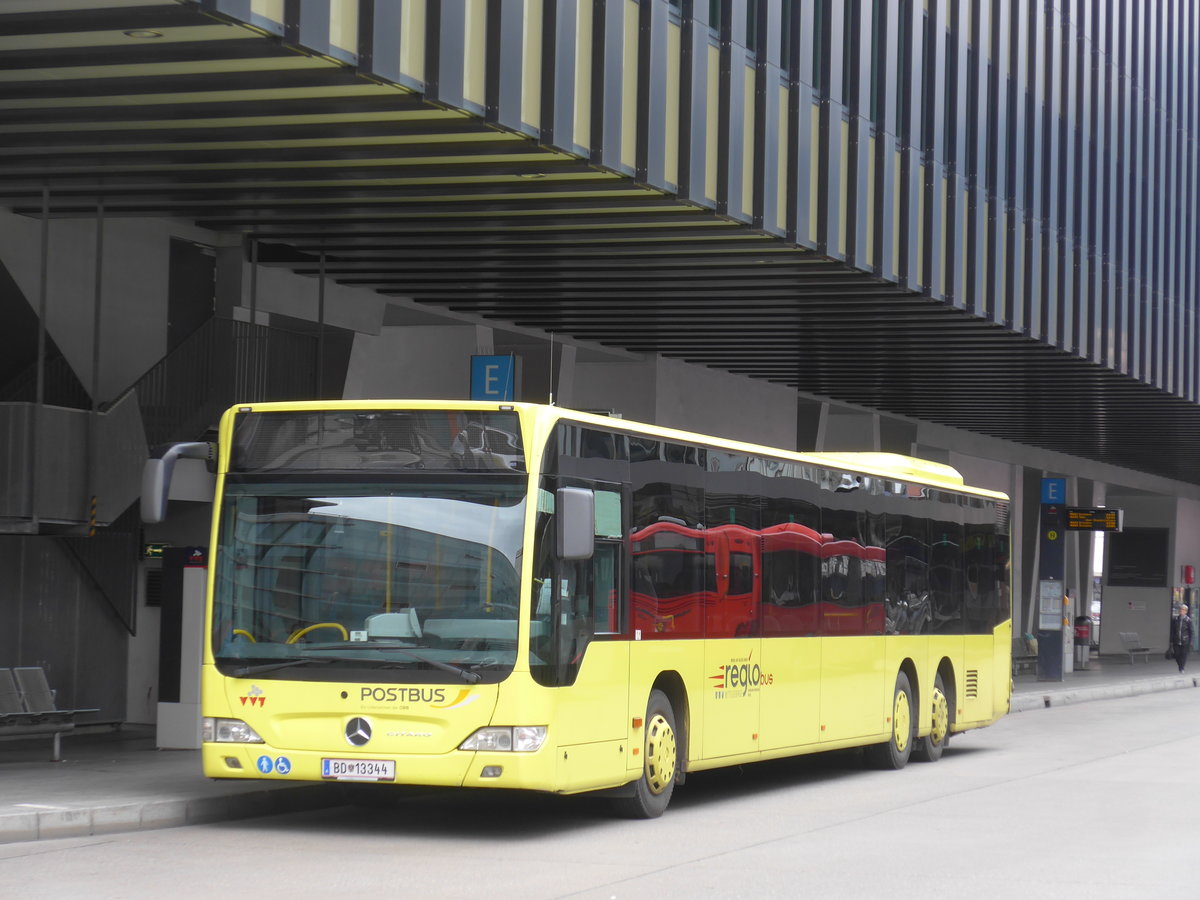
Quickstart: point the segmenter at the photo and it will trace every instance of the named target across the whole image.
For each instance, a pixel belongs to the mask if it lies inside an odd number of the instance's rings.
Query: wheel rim
[[[930,738],[935,745],[941,745],[947,736],[949,725],[949,711],[947,699],[942,690],[935,687],[933,698],[932,723]]]
[[[676,739],[673,729],[664,716],[657,714],[651,720],[647,729],[645,760],[646,781],[651,792],[656,795],[661,794],[670,784],[674,776],[676,763]]]
[[[908,745],[911,732],[911,716],[907,694],[903,691],[897,691],[893,718],[894,728],[894,743],[897,751],[903,753]]]

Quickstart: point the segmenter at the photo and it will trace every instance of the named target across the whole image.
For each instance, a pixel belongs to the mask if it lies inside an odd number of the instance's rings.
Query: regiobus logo
[[[762,686],[773,684],[773,675],[762,671],[760,665],[752,661],[752,650],[746,657],[731,659],[727,664],[720,666],[718,674],[709,676],[714,692],[715,699],[729,699],[746,696],[753,692],[758,692]]]

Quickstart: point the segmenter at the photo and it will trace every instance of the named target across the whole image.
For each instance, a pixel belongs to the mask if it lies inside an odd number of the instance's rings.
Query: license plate
[[[395,781],[395,760],[346,759],[324,758],[322,762],[322,777],[326,779],[354,781]]]

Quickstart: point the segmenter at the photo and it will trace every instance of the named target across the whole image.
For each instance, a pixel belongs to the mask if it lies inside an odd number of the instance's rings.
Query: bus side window
[[[601,487],[595,488],[595,531],[593,556],[586,559],[560,559],[556,554],[553,481],[547,478],[540,502],[546,504],[539,525],[534,574],[533,614],[531,624],[530,665],[533,676],[540,683],[553,687],[573,684],[588,646],[594,635],[616,633],[622,627],[620,573],[622,518],[621,493]]]
[[[619,601],[619,587],[617,574],[620,543],[598,541],[592,561],[594,575],[593,599],[594,634],[614,634],[620,630]]]
[[[592,559],[564,561],[560,563],[558,618],[556,625],[558,637],[557,659],[560,667],[560,683],[567,684],[574,682],[575,673],[593,636],[617,633],[620,629],[620,618],[618,564],[621,545],[617,542],[597,540]]]
[[[556,655],[560,673],[560,685],[573,683],[575,673],[593,633],[593,601],[595,581],[594,577],[593,560],[569,560],[560,562],[558,620],[555,624],[557,639]]]

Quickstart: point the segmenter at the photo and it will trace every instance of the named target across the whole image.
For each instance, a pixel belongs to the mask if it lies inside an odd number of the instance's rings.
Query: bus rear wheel
[[[884,743],[868,746],[865,751],[867,760],[873,767],[883,769],[901,769],[907,764],[913,749],[914,720],[911,687],[907,675],[902,671],[897,673],[891,714],[892,730],[890,739]]]
[[[919,740],[915,749],[918,761],[935,762],[940,759],[950,738],[951,714],[942,676],[938,674],[935,679],[933,694],[931,729],[929,735]]]
[[[680,742],[672,706],[663,691],[653,690],[650,695],[644,722],[643,769],[641,777],[634,783],[632,795],[616,799],[617,811],[630,818],[655,818],[661,816],[669,803],[676,783],[679,761],[678,757]]]

